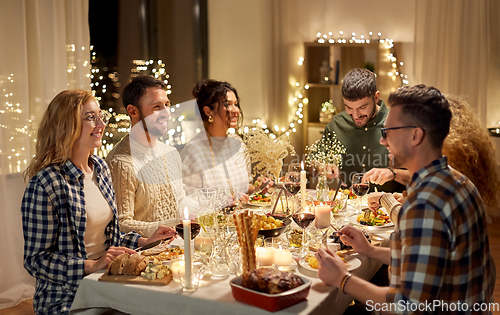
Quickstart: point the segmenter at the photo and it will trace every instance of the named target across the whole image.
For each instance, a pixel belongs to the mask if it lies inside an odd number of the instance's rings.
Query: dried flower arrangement
[[[269,134],[264,132],[264,130],[259,128],[253,128],[243,135],[243,140],[246,146],[246,153],[252,164],[252,176],[256,177],[261,176],[272,177],[274,181],[278,179],[283,166],[283,160],[288,154],[295,155],[294,147],[291,144],[288,135],[282,134],[275,139],[271,138]]]
[[[305,162],[310,166],[325,165],[334,164],[340,167],[342,162],[341,155],[346,153],[345,146],[338,139],[335,132],[333,132],[325,135],[320,139],[310,146],[306,146],[305,150],[306,152],[306,157]]]

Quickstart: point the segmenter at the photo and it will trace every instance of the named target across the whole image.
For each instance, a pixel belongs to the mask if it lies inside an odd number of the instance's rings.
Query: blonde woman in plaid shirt
[[[377,248],[370,246],[359,229],[350,226],[340,229],[342,242],[353,246],[357,252],[390,265],[390,287],[378,287],[348,273],[342,261],[330,253],[320,249],[317,255],[319,263],[318,275],[325,283],[338,287],[366,305],[368,310],[375,310],[384,313],[457,313],[468,314],[490,313],[489,304],[493,288],[491,275],[492,271],[484,204],[476,188],[468,178],[449,167],[446,157],[442,155],[443,142],[449,131],[451,116],[448,101],[436,88],[420,85],[412,87],[404,87],[391,93],[389,99],[390,109],[380,142],[387,147],[394,167],[405,168],[413,175],[407,186],[408,195],[399,213],[395,230],[391,235],[390,248]]]
[[[101,139],[108,117],[102,113],[97,103],[90,92],[81,90],[68,90],[60,93],[51,101],[42,119],[38,132],[36,154],[24,174],[25,179],[30,179],[24,194],[21,208],[23,221],[24,244],[24,267],[37,280],[34,297],[34,309],[37,314],[68,314],[81,279],[86,275],[105,268],[118,255],[125,252],[134,253],[131,249],[176,234],[173,229],[162,226],[149,238],[144,238],[135,233],[124,234],[120,233],[117,216],[115,196],[108,167],[103,159],[90,153],[102,144]]]

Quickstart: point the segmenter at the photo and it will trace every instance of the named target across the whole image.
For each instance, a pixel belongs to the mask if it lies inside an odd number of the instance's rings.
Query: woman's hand
[[[132,254],[137,253],[133,250],[125,247],[117,247],[111,246],[106,252],[106,253],[97,260],[85,260],[85,267],[84,274],[90,274],[103,269],[107,268],[110,263],[118,256],[123,253],[127,253]]]
[[[174,227],[169,226],[169,227],[162,225],[161,224],[158,228],[149,238],[145,239],[144,243],[138,245],[143,246],[158,240],[165,239],[173,237],[176,233],[176,231]],[[141,242],[141,240],[138,241]]]
[[[315,255],[318,262],[318,276],[325,284],[339,288],[340,288],[341,282],[347,272],[347,268],[344,263],[342,259],[327,249],[327,250],[320,248]]]
[[[363,232],[359,229],[350,225],[346,225],[338,232],[341,234],[340,239],[345,245],[352,246],[353,250],[357,252],[366,256],[370,256],[367,254],[372,250],[372,246],[368,240]]]
[[[249,202],[249,200],[250,198],[248,194],[242,194],[240,199],[239,200],[240,202],[244,204]]]

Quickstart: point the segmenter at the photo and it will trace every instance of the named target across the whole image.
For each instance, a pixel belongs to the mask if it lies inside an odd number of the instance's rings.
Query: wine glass
[[[363,180],[364,173],[354,173],[352,179],[352,189],[357,198],[358,199],[356,203],[357,205],[356,209],[358,213],[361,212],[360,206],[361,202],[361,198],[368,193],[370,185],[368,179]]]
[[[190,236],[192,241],[200,232],[201,226],[199,223],[191,222],[190,224],[191,232]],[[176,232],[182,237],[180,238],[184,238],[183,223],[179,223],[175,225]]]
[[[305,256],[307,252],[306,247],[305,241],[306,239],[305,234],[306,236],[306,229],[315,218],[314,214],[310,213],[305,209],[301,209],[301,212],[293,214],[292,218],[297,225],[302,228],[302,245],[301,256]]]
[[[290,194],[295,195],[299,192],[300,188],[300,172],[294,172],[286,172],[284,181],[285,187]]]

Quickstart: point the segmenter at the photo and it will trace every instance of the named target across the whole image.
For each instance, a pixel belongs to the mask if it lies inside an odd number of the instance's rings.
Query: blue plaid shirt
[[[84,276],[84,268],[87,257],[84,241],[84,235],[86,228],[85,198],[83,188],[85,174],[68,159],[62,166],[53,164],[46,167],[40,171],[29,181],[24,194],[21,208],[23,221],[24,245],[24,267],[30,274],[37,279],[34,297],[34,309],[37,314],[61,314],[68,313],[80,282]],[[123,246],[133,248],[137,246],[139,235],[134,233],[124,234],[120,233],[117,216],[115,195],[108,166],[102,159],[96,156],[90,156],[99,189],[113,211],[114,216],[105,229],[106,241],[106,248],[113,246]]]

